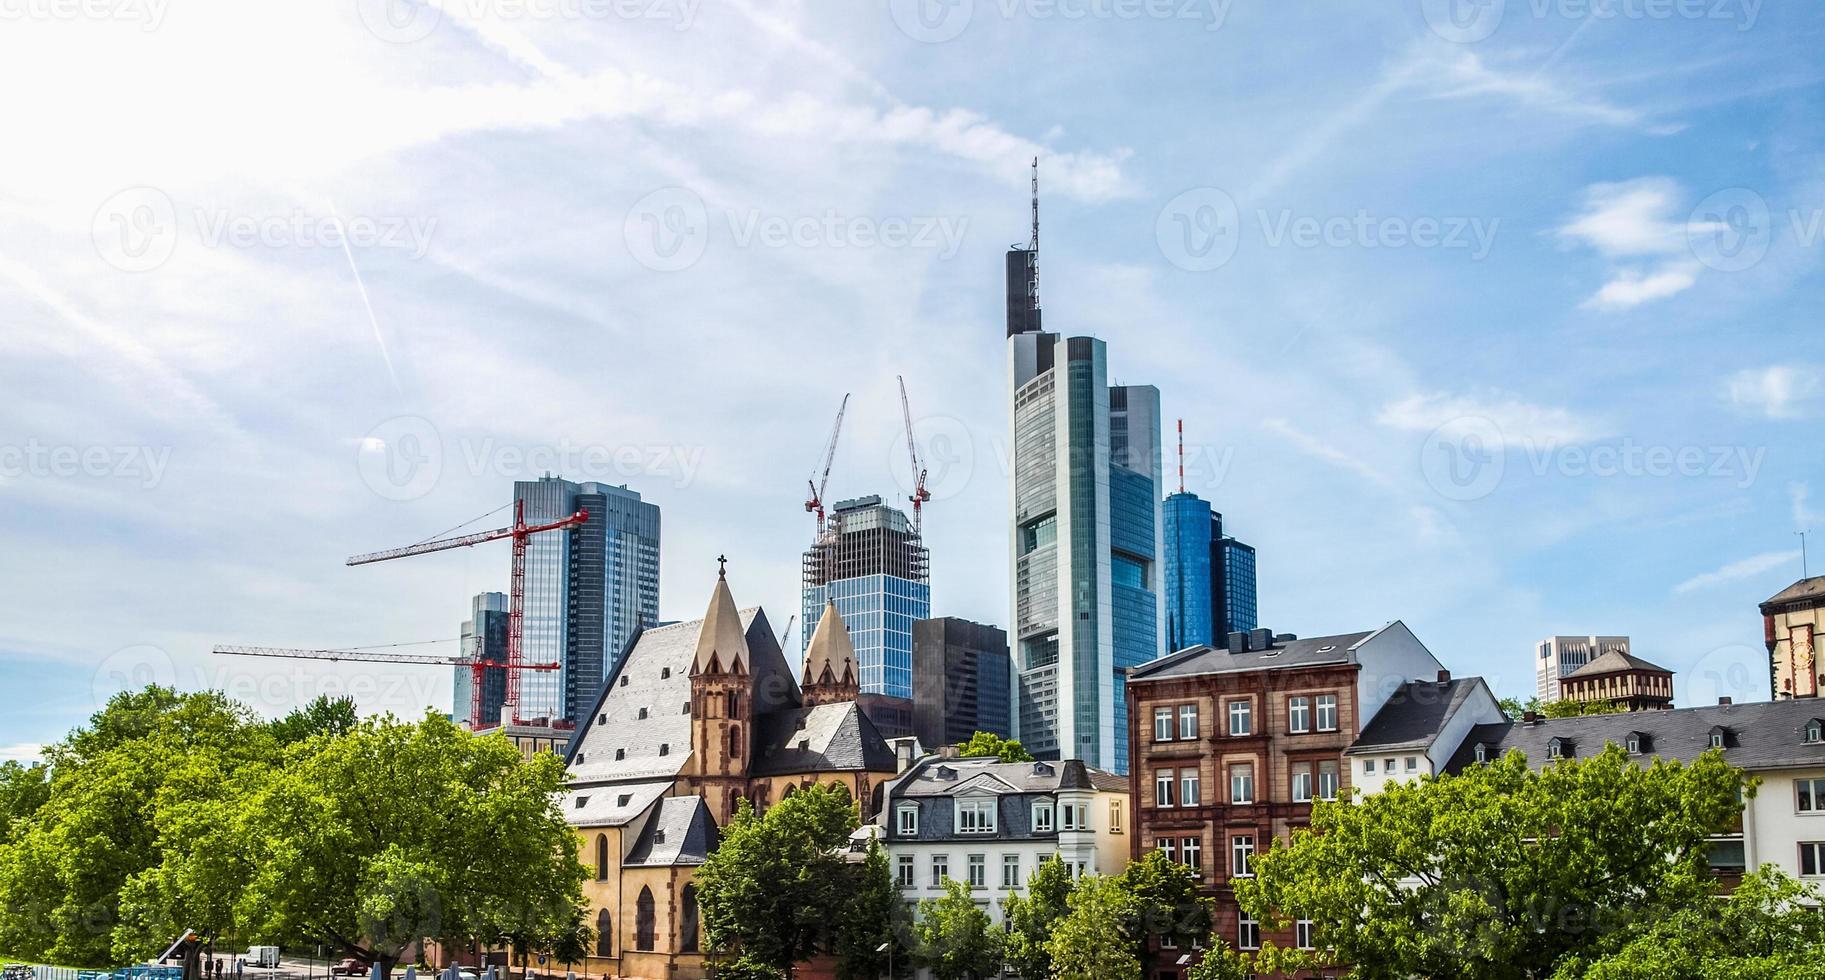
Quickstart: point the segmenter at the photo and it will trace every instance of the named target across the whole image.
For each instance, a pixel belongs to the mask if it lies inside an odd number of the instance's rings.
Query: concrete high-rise
[[[461,624],[460,655],[471,659],[505,663],[508,657],[507,636],[509,613],[508,595],[500,592],[483,592],[472,597],[470,618]],[[483,669],[479,727],[500,725],[502,708],[506,693],[506,671],[501,668]],[[454,671],[452,714],[460,723],[472,721],[474,671],[469,666],[458,666]]]
[[[586,523],[570,531],[533,535],[528,542],[522,628],[522,658],[526,664],[561,664],[559,671],[523,671],[520,680],[520,718],[574,722],[591,704],[637,629],[657,624],[659,603],[660,509],[626,488],[591,482],[577,483],[548,475],[538,480],[515,482],[515,500],[523,501],[528,524],[556,520],[582,509],[589,513]]]
[[[1092,337],[1068,337],[1040,330],[1036,291],[1037,257],[1033,249],[1016,249],[1008,255],[1008,316],[1011,472],[1010,575],[1013,611],[1011,637],[1015,676],[1011,719],[1016,737],[1040,759],[1078,758],[1097,768],[1126,773],[1128,754],[1124,669],[1163,656],[1161,418],[1158,389],[1148,386],[1109,386],[1105,342]]]
[[[873,722],[889,737],[911,732],[913,685],[913,622],[931,616],[928,554],[906,514],[874,495],[836,502],[821,535],[803,555],[801,650],[806,650],[828,603],[834,603],[849,631],[859,672],[861,706]]]
[[[1181,490],[1166,497],[1162,505],[1164,536],[1165,641],[1168,652],[1203,644],[1211,644],[1233,632],[1246,632],[1257,627],[1257,611],[1254,548],[1224,534],[1223,517],[1199,496]]]

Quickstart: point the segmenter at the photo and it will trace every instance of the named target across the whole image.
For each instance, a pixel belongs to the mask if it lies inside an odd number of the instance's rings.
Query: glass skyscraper
[[[507,660],[508,596],[500,592],[487,592],[474,595],[471,604],[471,618],[462,623],[460,645],[462,655],[474,660],[485,660],[503,663]],[[474,671],[466,665],[454,669],[452,715],[459,722],[479,721],[478,728],[499,725],[506,691],[505,669],[483,669],[480,719],[472,719]]]
[[[660,509],[626,488],[591,482],[577,483],[548,475],[538,480],[515,482],[515,499],[523,501],[528,524],[553,521],[582,509],[589,512],[587,523],[569,531],[538,534],[528,540],[522,631],[522,656],[527,664],[561,664],[559,671],[521,671],[519,716],[527,720],[546,718],[573,722],[591,704],[637,628],[658,623]]]
[[[1166,497],[1163,503],[1165,534],[1166,650],[1174,651],[1202,644],[1218,644],[1232,632],[1253,630],[1257,624],[1255,549],[1224,534],[1222,515],[1196,494],[1180,491]]]
[[[849,630],[855,650],[861,693],[910,700],[912,696],[913,621],[930,617],[930,592],[927,552],[904,512],[885,504],[878,495],[837,502],[829,515],[825,531],[803,555],[801,654],[807,646],[828,601],[833,601]]]

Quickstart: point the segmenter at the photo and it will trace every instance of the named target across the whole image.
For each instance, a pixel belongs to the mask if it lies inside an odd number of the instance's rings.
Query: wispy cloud
[[[1530,108],[1600,125],[1638,129],[1654,135],[1670,135],[1684,128],[1681,124],[1656,122],[1642,111],[1618,105],[1590,93],[1580,91],[1546,74],[1546,66],[1527,71],[1492,66],[1475,52],[1454,51],[1455,57],[1432,62],[1433,97],[1440,98],[1500,97]]]
[[[1597,424],[1564,408],[1537,405],[1508,394],[1496,392],[1475,396],[1434,392],[1413,394],[1384,405],[1376,417],[1377,424],[1401,430],[1428,432],[1456,424],[1482,420],[1494,424],[1506,444],[1557,445],[1580,443],[1601,437],[1603,433]]]
[[[1267,430],[1282,437],[1295,447],[1321,460],[1353,472],[1378,485],[1389,488],[1394,485],[1388,474],[1381,469],[1315,436],[1300,429],[1285,418],[1268,418],[1262,424]]]
[[[1812,417],[1825,407],[1825,370],[1815,365],[1773,365],[1765,368],[1741,370],[1730,376],[1725,385],[1726,397],[1739,410],[1778,420],[1792,420]]]
[[[0,745],[0,762],[12,761],[19,762],[33,762],[42,759],[44,746],[38,743],[15,743],[6,745]]]
[[[1788,486],[1792,512],[1792,517],[1796,530],[1808,531],[1820,524],[1823,519],[1819,513],[1810,508],[1810,485],[1802,481],[1793,481]]]
[[[1685,594],[1723,584],[1752,578],[1785,565],[1799,563],[1802,553],[1797,549],[1762,554],[1727,564],[1714,571],[1694,576],[1676,585],[1673,590],[1673,594]]]
[[[1560,239],[1594,249],[1609,260],[1608,281],[1582,304],[1585,308],[1607,311],[1620,311],[1678,294],[1694,286],[1699,265],[1686,248],[1686,226],[1678,217],[1683,193],[1676,182],[1664,177],[1645,177],[1629,181],[1593,184],[1586,189],[1582,212],[1557,230]]]

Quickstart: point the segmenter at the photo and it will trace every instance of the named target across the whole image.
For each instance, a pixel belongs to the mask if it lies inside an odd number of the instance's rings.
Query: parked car
[[[109,976],[109,980],[182,980],[182,968],[178,966],[140,964],[113,971]]]
[[[330,968],[331,976],[363,976],[370,972],[370,968],[359,960],[351,957],[342,959]]]
[[[0,980],[35,980],[34,970],[29,965],[15,964],[7,964],[0,972]]]

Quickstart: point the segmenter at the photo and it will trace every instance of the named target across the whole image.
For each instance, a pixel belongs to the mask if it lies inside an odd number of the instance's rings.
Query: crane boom
[[[401,664],[499,668],[507,666],[499,661],[483,660],[465,655],[446,656],[378,653],[359,650],[273,647],[242,645],[217,645],[212,648],[213,654],[272,658],[393,663]],[[519,669],[538,670],[557,670],[560,665],[524,665]]]
[[[582,525],[589,515],[585,509],[547,524],[525,526],[519,529],[513,526],[431,541],[350,557],[344,564],[353,566],[470,546],[523,534],[530,534]]]
[[[819,534],[824,530],[825,520],[824,496],[834,459],[850,393],[845,393],[841,402],[822,456],[821,470],[808,483],[809,492],[804,510],[815,514],[817,530]]]
[[[931,499],[931,495],[926,486],[927,472],[919,458],[910,408],[903,376],[897,376],[899,384],[911,472],[914,482],[913,492],[909,499],[913,507],[914,527],[915,533],[921,532],[922,523],[922,503]]]

